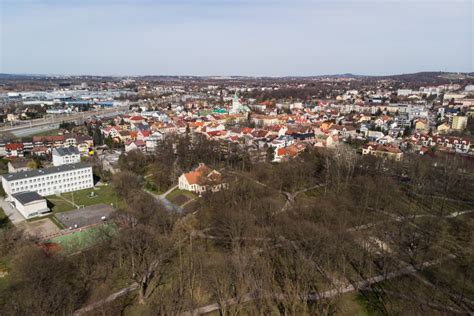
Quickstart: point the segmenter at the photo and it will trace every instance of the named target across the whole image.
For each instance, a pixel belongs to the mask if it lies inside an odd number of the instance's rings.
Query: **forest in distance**
[[[57,254],[40,247],[20,229],[8,224],[2,224],[0,234],[0,262],[11,267],[7,281],[0,282],[0,315],[191,315],[207,312],[223,315],[423,315],[470,314],[474,311],[474,180],[473,160],[456,155],[424,156],[410,154],[400,162],[359,155],[349,144],[330,149],[308,148],[297,158],[279,163],[252,162],[247,152],[232,151],[224,155],[215,141],[186,137],[163,140],[155,154],[147,156],[136,150],[121,156],[119,163],[121,171],[112,175],[97,162],[93,173],[113,187],[122,203],[112,220],[118,229],[99,233],[94,246],[69,255]],[[202,162],[221,172],[229,184],[229,189],[202,196],[183,211],[170,211],[147,189],[151,183],[160,193],[172,186],[179,175]]]

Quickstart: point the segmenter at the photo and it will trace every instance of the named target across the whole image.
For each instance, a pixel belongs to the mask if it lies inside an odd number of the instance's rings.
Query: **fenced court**
[[[117,229],[115,224],[104,224],[102,225],[97,225],[90,227],[73,231],[73,232],[55,237],[44,242],[47,244],[55,244],[59,246],[61,252],[68,253],[72,253],[83,250],[94,245],[96,243],[102,241],[108,240],[115,233]]]
[[[104,204],[99,204],[77,209],[72,211],[56,213],[55,216],[65,227],[70,228],[79,228],[96,224],[103,222],[102,218],[109,219],[111,215],[115,210],[111,206]]]

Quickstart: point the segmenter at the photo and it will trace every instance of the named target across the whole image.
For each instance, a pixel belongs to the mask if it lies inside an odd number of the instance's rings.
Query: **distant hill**
[[[107,76],[85,75],[56,75],[34,74],[18,74],[0,73],[0,80],[17,80],[40,79],[44,78],[53,79],[65,79],[69,78],[80,79],[114,79],[131,77],[134,78],[148,80],[154,80],[158,79],[163,80],[197,80],[201,79],[206,80],[241,80],[264,79],[296,79],[300,78],[311,79],[334,78],[334,79],[343,78],[361,79],[390,80],[388,79],[409,82],[427,82],[445,79],[450,80],[457,80],[474,79],[474,73],[436,72],[419,72],[415,73],[399,74],[378,76],[376,75],[362,75],[349,73],[339,74],[332,74],[308,76],[284,76],[280,77],[258,76],[184,76],[162,75],[127,76]]]

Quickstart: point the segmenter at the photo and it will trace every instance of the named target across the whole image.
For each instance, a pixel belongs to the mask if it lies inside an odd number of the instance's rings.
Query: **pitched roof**
[[[10,160],[9,163],[16,169],[20,168],[24,168],[27,167],[28,163],[29,163],[33,160],[21,159],[13,159],[15,160]]]
[[[31,152],[33,153],[46,152],[47,152],[49,148],[45,146],[36,146],[38,147],[34,147]]]
[[[51,142],[64,141],[65,138],[64,135],[56,135],[52,136],[33,136],[32,141],[35,142]]]
[[[221,174],[215,170],[212,169],[208,167],[204,164],[200,163],[198,167],[192,171],[184,174],[189,184],[197,184],[202,185],[207,183],[208,182],[217,182],[221,180]]]
[[[23,149],[24,147],[23,143],[10,143],[5,145],[6,150],[14,150]]]
[[[74,170],[78,170],[91,167],[83,163],[76,163],[74,164],[69,164],[53,167],[48,168],[31,170],[27,171],[23,171],[11,174],[3,175],[2,177],[9,181],[17,180],[22,179],[26,179],[34,177],[62,172]]]

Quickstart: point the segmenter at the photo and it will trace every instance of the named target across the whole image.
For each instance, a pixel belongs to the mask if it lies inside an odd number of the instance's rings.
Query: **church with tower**
[[[234,96],[231,109],[229,113],[232,114],[240,114],[247,113],[250,111],[248,107],[242,104],[240,101],[237,93],[235,93]]]

